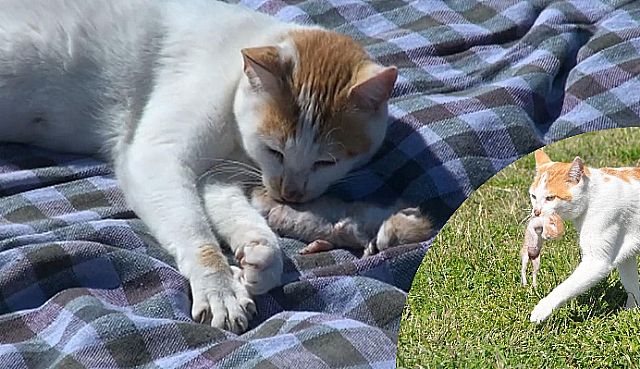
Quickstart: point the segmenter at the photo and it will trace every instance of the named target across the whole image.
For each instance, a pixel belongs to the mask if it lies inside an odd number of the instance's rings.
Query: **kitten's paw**
[[[331,233],[331,242],[332,242],[340,246],[348,247],[357,249],[366,248],[368,237],[364,233],[360,231],[360,227],[358,223],[349,218],[345,218],[334,224]]]
[[[270,208],[270,209],[266,215],[266,219],[269,227],[277,232],[278,231],[286,230],[292,228],[292,222],[294,222],[297,217],[296,212],[291,209],[288,205],[282,204],[277,204]]]
[[[411,244],[426,241],[430,235],[432,230],[432,225],[430,220],[417,208],[406,208],[389,217],[381,226],[375,238],[367,245],[364,255],[368,256],[384,250],[388,248],[404,244]]]
[[[250,196],[251,204],[263,217],[267,217],[270,211],[281,204],[275,201],[272,197],[268,195],[267,190],[263,187],[260,186],[253,189]]]
[[[193,299],[192,316],[195,321],[239,334],[247,330],[249,321],[256,312],[256,307],[247,290],[239,278],[238,267],[237,271],[230,269],[219,271],[202,270],[198,275],[192,277],[190,282]]]
[[[543,298],[535,307],[532,312],[530,318],[530,322],[538,324],[544,321],[552,314],[553,310],[553,305]]]
[[[307,254],[320,252],[324,251],[328,251],[333,249],[336,247],[331,242],[324,240],[315,240],[299,251],[300,254]]]
[[[235,255],[242,268],[242,274],[240,278],[243,284],[252,295],[259,295],[265,293],[281,284],[281,278],[283,271],[283,259],[281,251],[277,244],[277,241],[270,242],[266,241],[255,241],[237,249]]]

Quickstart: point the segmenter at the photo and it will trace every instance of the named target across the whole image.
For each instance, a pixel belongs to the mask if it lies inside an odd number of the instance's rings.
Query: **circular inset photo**
[[[459,368],[464,367],[527,368],[574,367],[578,368],[639,367],[640,347],[637,334],[640,330],[640,296],[637,256],[640,250],[640,129],[619,129],[585,134],[550,145],[510,165],[478,189],[456,212],[433,242],[415,278],[404,312],[399,341],[398,367]]]

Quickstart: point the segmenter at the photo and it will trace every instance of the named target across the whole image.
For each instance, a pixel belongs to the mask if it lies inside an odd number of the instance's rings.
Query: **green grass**
[[[640,310],[623,310],[626,294],[616,272],[588,292],[559,309],[542,325],[529,323],[529,316],[536,303],[569,275],[580,261],[576,230],[568,223],[565,238],[544,244],[537,289],[520,286],[520,251],[525,219],[530,210],[527,190],[534,173],[534,155],[529,155],[503,170],[474,193],[453,216],[435,240],[415,278],[404,313],[399,340],[398,367],[405,368],[640,368]],[[545,150],[555,161],[570,161],[578,154],[590,167],[640,165],[640,129],[623,129],[586,134],[548,146]]]

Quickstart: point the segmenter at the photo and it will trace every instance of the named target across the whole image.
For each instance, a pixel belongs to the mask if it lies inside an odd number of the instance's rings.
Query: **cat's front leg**
[[[135,143],[116,160],[116,173],[128,202],[158,240],[175,258],[179,271],[189,279],[193,299],[192,316],[196,321],[210,324],[215,327],[239,333],[247,329],[249,320],[255,311],[255,305],[246,289],[227,262],[211,229],[197,191],[194,174],[189,167],[179,160],[180,152],[170,145],[150,144],[141,139],[140,144]]]
[[[540,323],[548,318],[554,310],[565,304],[566,302],[583,293],[603,279],[607,277],[613,268],[611,263],[604,260],[593,258],[587,258],[582,260],[574,272],[536,305],[531,314],[530,321],[536,323]]]
[[[224,183],[210,177],[201,184],[201,190],[202,196],[208,216],[216,231],[230,246],[243,270],[241,280],[250,293],[256,295],[265,293],[271,289],[280,285],[283,271],[283,257],[279,246],[277,237],[260,213],[252,206],[240,186],[232,183]]]

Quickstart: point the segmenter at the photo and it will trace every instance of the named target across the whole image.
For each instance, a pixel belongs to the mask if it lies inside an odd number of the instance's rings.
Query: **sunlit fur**
[[[179,271],[189,279],[193,299],[192,312],[193,319],[239,333],[245,330],[255,307],[249,295],[261,294],[281,284],[283,258],[276,235],[248,201],[241,185],[264,181],[273,196],[301,202],[317,196],[352,168],[365,162],[379,147],[386,130],[386,105],[398,73],[395,67],[383,67],[371,61],[352,39],[319,28],[288,24],[240,6],[212,0],[0,0],[0,140],[27,143],[57,150],[101,155],[111,162],[127,202],[163,247],[175,256]],[[219,245],[223,241],[231,247],[242,270],[231,268]],[[279,151],[283,162],[264,146]],[[202,175],[211,168],[217,179]]]
[[[626,308],[636,307],[640,301],[640,292],[636,257],[640,250],[640,174],[640,168],[591,168],[586,166],[581,158],[577,157],[570,163],[553,162],[541,149],[535,153],[536,163],[536,176],[530,188],[533,215],[545,216],[557,213],[562,219],[572,221],[580,235],[581,262],[573,273],[547,296],[540,301],[531,314],[531,321],[538,322],[545,320],[553,311],[571,299],[584,292],[609,275],[614,268],[618,269],[622,283],[628,294]]]
[[[361,47],[350,38],[339,34],[320,30],[295,30],[288,33],[273,50],[260,50],[250,56],[269,69],[265,84],[271,84],[263,88],[252,86],[249,78],[242,80],[236,96],[234,109],[246,152],[262,168],[263,182],[272,197],[279,199],[288,192],[296,192],[301,196],[284,199],[297,202],[307,201],[321,195],[330,184],[341,178],[350,170],[367,162],[380,146],[385,134],[388,120],[386,103],[395,79],[395,69],[384,68],[372,62]],[[380,83],[367,88],[376,90],[363,92],[372,94],[379,93],[372,106],[365,106],[352,88],[378,77]]]

